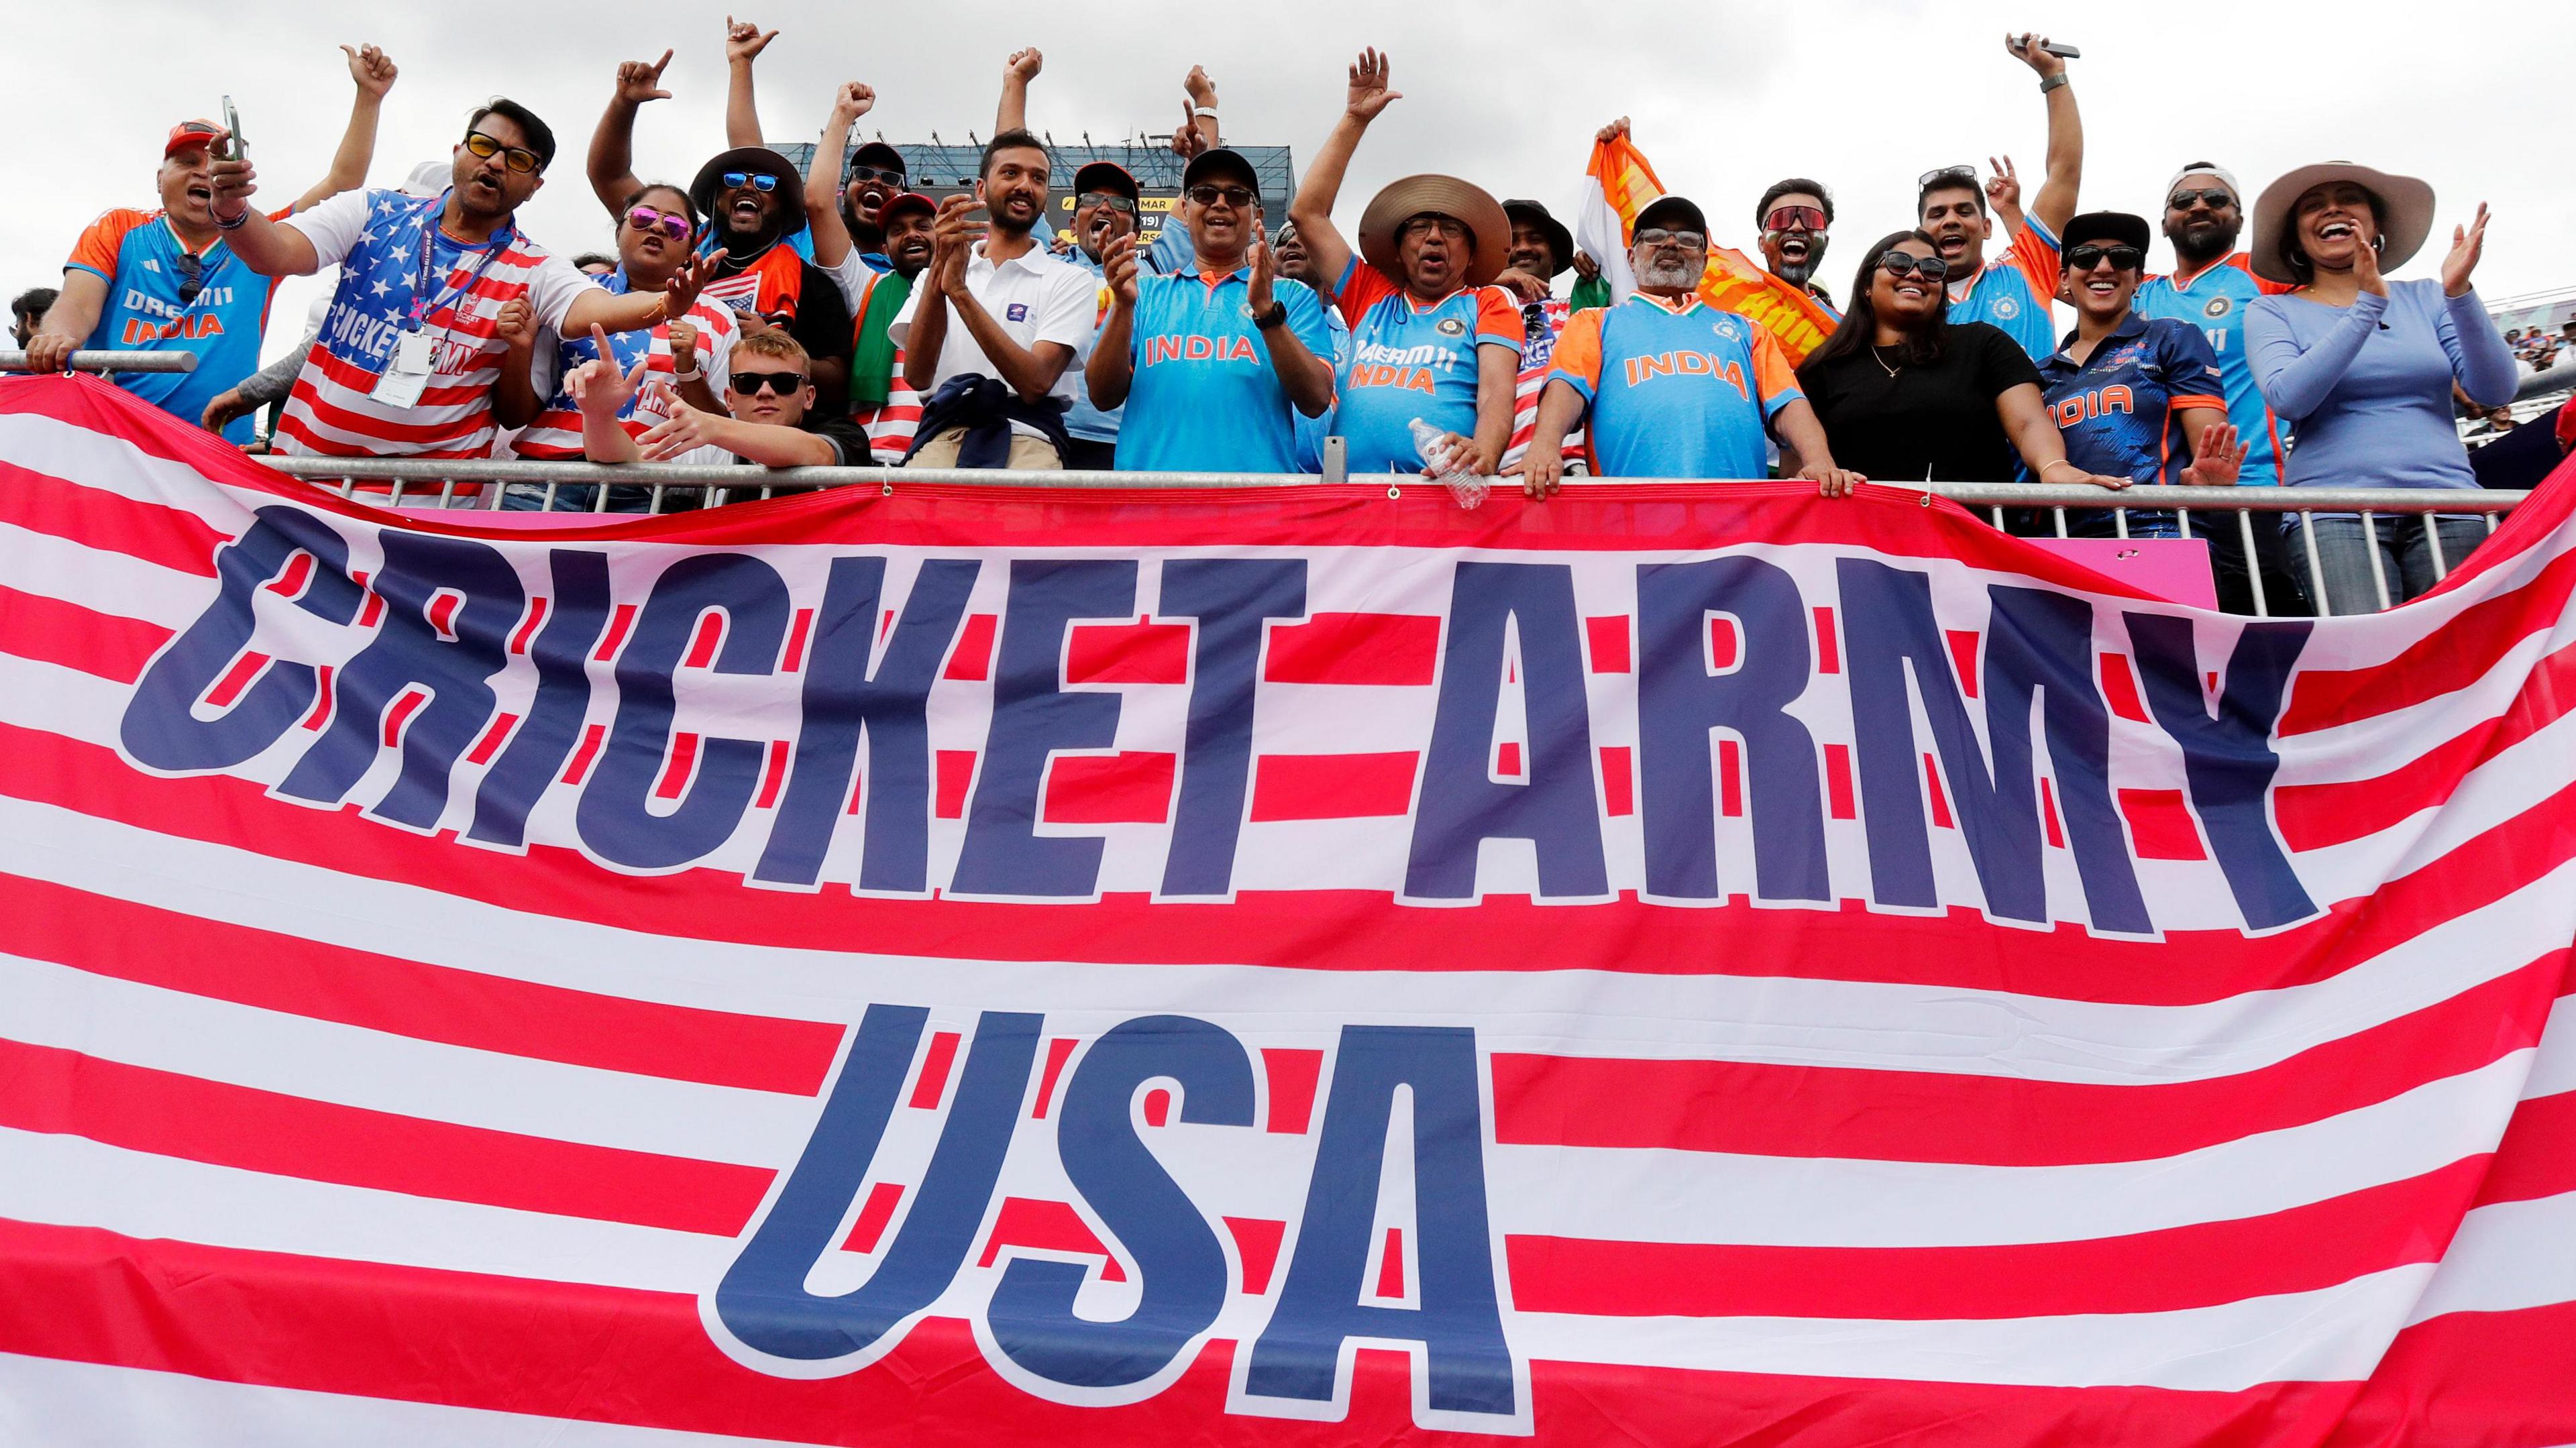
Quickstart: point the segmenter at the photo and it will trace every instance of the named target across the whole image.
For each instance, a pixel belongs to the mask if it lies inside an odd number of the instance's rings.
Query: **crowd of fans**
[[[2555,465],[2576,432],[2562,414],[2496,469],[2471,466],[2452,413],[2510,403],[2521,363],[2546,367],[2576,333],[2499,336],[2472,287],[2488,214],[2454,226],[2436,279],[2387,280],[2435,231],[2429,185],[2338,160],[2295,169],[2252,196],[2216,161],[2182,163],[2154,208],[2081,212],[2084,129],[2063,49],[2029,34],[2005,41],[2042,93],[2048,144],[2029,198],[2009,157],[1924,172],[1912,224],[1868,243],[1841,298],[1818,276],[1836,214],[1825,182],[1784,177],[1752,206],[1761,267],[1834,329],[1801,357],[1765,321],[1713,306],[1703,293],[1716,233],[1700,204],[1663,194],[1628,219],[1624,256],[1587,257],[1548,209],[1445,174],[1409,175],[1337,218],[1345,170],[1396,92],[1388,57],[1363,51],[1285,217],[1266,217],[1255,167],[1221,142],[1216,84],[1194,68],[1171,146],[1186,161],[1173,218],[1146,244],[1137,178],[1108,161],[1075,171],[1070,226],[1049,238],[1052,156],[1025,118],[1042,55],[1009,55],[974,194],[928,198],[894,146],[850,139],[877,96],[856,80],[833,93],[809,171],[761,143],[754,68],[778,32],[727,21],[727,142],[684,183],[634,174],[632,138],[672,56],[619,64],[583,168],[614,229],[614,250],[564,259],[520,231],[515,217],[558,160],[554,130],[506,98],[474,109],[447,163],[424,164],[399,189],[366,189],[378,112],[397,70],[379,50],[345,48],[356,100],[330,172],[281,207],[219,124],[187,120],[167,133],[156,210],[110,210],[76,239],[59,287],[17,297],[13,331],[33,370],[57,370],[75,348],[190,349],[194,372],[118,376],[136,395],[249,446],[254,412],[281,403],[269,444],[302,455],[818,465],[1312,473],[1336,436],[1352,473],[1453,471],[1508,478],[1542,500],[1572,477],[1803,478],[1833,497],[1860,481],[2039,482],[2101,488],[2105,507],[2070,511],[2071,532],[2133,535],[2206,537],[2226,607],[2298,611],[2307,594],[2288,558],[2306,548],[2334,613],[2421,593],[2441,571],[2423,531],[2331,515],[2257,531],[2249,557],[2233,514],[2139,509],[2137,486],[2528,486]],[[308,344],[256,370],[273,279],[339,269]],[[514,494],[506,505],[643,508],[646,488]],[[2454,565],[2484,532],[2466,515],[2435,528]],[[2158,233],[2173,249],[2169,273],[2146,270]]]

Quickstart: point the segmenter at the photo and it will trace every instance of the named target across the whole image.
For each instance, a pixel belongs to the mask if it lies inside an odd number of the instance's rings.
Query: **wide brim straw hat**
[[[2293,235],[2293,213],[2300,198],[2318,186],[2339,182],[2354,182],[2373,194],[2379,202],[2378,223],[2384,241],[2378,264],[2382,271],[2392,271],[2420,251],[2433,226],[2435,199],[2433,188],[2420,178],[2392,174],[2344,161],[2330,161],[2296,168],[2270,183],[2259,196],[2249,218],[2252,235],[2249,260],[2255,275],[2284,284],[2302,284],[2310,279],[2293,273],[2283,256],[2284,241]]]
[[[1480,286],[1490,282],[1506,268],[1511,225],[1499,202],[1490,193],[1458,177],[1424,173],[1388,183],[1369,203],[1360,221],[1360,251],[1366,260],[1389,278],[1401,280],[1402,274],[1397,237],[1406,221],[1428,213],[1449,216],[1464,224],[1471,233],[1472,250],[1463,274],[1464,285]]]

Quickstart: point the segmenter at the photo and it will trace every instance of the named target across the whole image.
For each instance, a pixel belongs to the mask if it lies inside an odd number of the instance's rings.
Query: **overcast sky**
[[[1293,146],[1301,168],[1339,111],[1346,63],[1362,43],[1390,51],[1400,100],[1370,132],[1341,201],[1346,226],[1383,181],[1416,171],[1445,171],[1564,209],[1577,194],[1593,128],[1623,112],[1667,186],[1704,202],[1723,241],[1751,249],[1753,201],[1771,179],[1806,173],[1833,187],[1839,215],[1823,273],[1839,294],[1864,243],[1909,220],[1913,177],[1930,167],[2011,153],[2034,190],[2044,155],[2044,115],[2034,76],[2000,48],[2006,29],[2041,28],[2084,48],[2072,68],[2089,136],[2082,204],[2151,212],[2178,163],[2212,156],[2255,190],[2290,166],[2339,157],[2427,178],[2440,198],[2436,239],[2398,275],[2433,275],[2453,224],[2486,199],[2496,212],[2478,282],[2487,299],[2576,284],[2576,6],[2559,1],[2231,0],[2222,6],[2042,6],[1969,0],[1779,0],[1779,4],[1370,0],[1192,10],[1129,0],[851,4],[844,0],[763,0],[744,16],[783,32],[760,62],[762,121],[771,139],[810,139],[839,80],[868,80],[880,101],[863,126],[899,140],[989,134],[1001,58],[1017,45],[1038,44],[1048,59],[1029,106],[1033,126],[1101,140],[1174,123],[1187,68],[1204,63],[1217,81],[1230,140]],[[382,44],[402,68],[386,110],[371,183],[393,187],[421,159],[446,158],[476,102],[507,93],[550,121],[564,152],[521,222],[558,253],[606,248],[610,226],[581,178],[581,155],[618,61],[679,50],[664,78],[676,98],[647,107],[638,132],[638,174],[684,181],[722,144],[724,6],[678,3],[357,6],[266,0],[41,4],[12,0],[0,12],[15,126],[0,158],[0,288],[54,283],[78,230],[107,206],[148,206],[166,129],[234,97],[269,199],[282,203],[325,170],[352,94],[338,43]],[[270,352],[291,343],[315,282],[282,290]]]

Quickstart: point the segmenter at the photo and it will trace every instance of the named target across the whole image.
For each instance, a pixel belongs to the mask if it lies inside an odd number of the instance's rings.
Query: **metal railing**
[[[622,465],[520,461],[447,461],[267,456],[262,460],[279,471],[348,496],[393,506],[490,508],[660,514],[682,499],[703,507],[831,487],[867,487],[890,496],[902,485],[1038,487],[1070,491],[1254,489],[1377,478],[1306,474],[1059,472],[862,468],[750,469],[736,466]],[[2409,515],[2418,521],[2436,581],[2462,560],[2448,555],[2440,518],[2477,518],[2491,535],[2498,517],[2529,497],[2527,492],[2482,490],[2156,487],[2117,494],[2083,484],[1910,484],[1892,485],[1980,510],[2000,529],[2022,517],[2022,530],[2068,538],[2082,534],[2129,541],[2172,532],[2240,550],[2254,616],[2274,617],[2286,599],[2273,599],[2255,518],[2294,515],[2301,521],[2280,543],[2295,536],[2306,565],[2308,594],[2321,612],[2331,613],[2314,523],[2318,516],[2358,519],[2366,541],[2373,589],[2382,610],[2398,601],[2380,547],[2383,522],[2397,541]],[[1388,475],[1388,496],[1438,485],[1412,475]],[[1626,482],[1711,487],[1704,479],[1621,479]],[[2233,516],[2234,526],[2194,524],[2194,514]],[[2154,506],[2131,501],[2151,492]]]
[[[63,370],[100,373],[119,372],[164,373],[194,372],[198,361],[196,354],[183,350],[149,351],[80,350],[71,353]],[[24,350],[0,349],[0,372],[30,372]]]

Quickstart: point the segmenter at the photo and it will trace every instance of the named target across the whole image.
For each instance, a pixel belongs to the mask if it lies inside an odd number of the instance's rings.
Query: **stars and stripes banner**
[[[2557,1444],[2576,1431],[2576,732],[2576,536],[2565,473],[2428,598],[2376,618],[2250,622],[2161,603],[1892,489],[1828,503],[1791,486],[1597,487],[1461,513],[1438,488],[1377,485],[1169,495],[873,486],[615,524],[377,511],[302,488],[93,381],[0,382],[0,1440],[131,1445],[969,1443]]]

